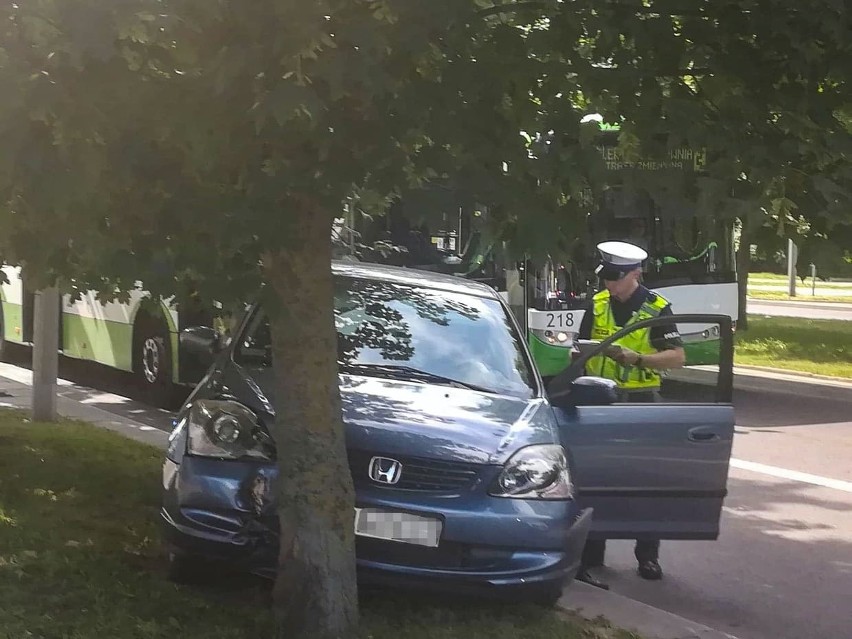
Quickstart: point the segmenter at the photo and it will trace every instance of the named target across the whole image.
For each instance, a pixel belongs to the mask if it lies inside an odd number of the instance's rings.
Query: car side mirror
[[[211,364],[222,348],[220,335],[216,330],[210,327],[202,326],[196,326],[184,329],[180,334],[180,344],[181,350],[193,356],[200,362],[207,366]]]
[[[618,402],[618,387],[616,382],[605,378],[590,376],[581,376],[569,384],[569,392],[560,394],[552,398],[551,403],[560,408],[569,408],[586,405],[597,406],[609,405]]]

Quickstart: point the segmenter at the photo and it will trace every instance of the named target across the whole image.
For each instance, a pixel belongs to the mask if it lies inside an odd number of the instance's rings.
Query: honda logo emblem
[[[382,483],[391,485],[395,484],[400,480],[402,472],[402,464],[398,461],[393,459],[381,457],[373,457],[370,462],[368,472],[369,478],[378,483]]]

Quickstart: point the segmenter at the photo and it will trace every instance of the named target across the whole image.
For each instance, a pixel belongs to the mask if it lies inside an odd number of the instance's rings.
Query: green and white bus
[[[706,161],[705,150],[686,147],[671,149],[661,157],[627,160],[618,149],[618,127],[601,125],[601,137],[597,148],[607,168],[609,184],[602,200],[593,207],[578,235],[580,242],[572,255],[552,255],[528,261],[517,273],[508,273],[505,296],[526,330],[531,350],[544,377],[551,377],[564,369],[570,359],[569,353],[583,317],[583,308],[600,285],[594,273],[598,258],[595,247],[604,240],[623,240],[639,245],[650,254],[643,268],[644,283],[670,301],[676,314],[722,314],[731,317],[735,325],[738,314],[738,291],[734,242],[735,217],[700,211],[695,201],[675,195],[677,189],[656,192],[650,185],[668,182],[672,184],[701,173]],[[717,364],[719,339],[717,326],[690,325],[682,330],[688,365]]]
[[[594,272],[598,257],[595,248],[599,242],[616,239],[633,242],[650,253],[644,268],[644,284],[668,298],[676,314],[725,314],[735,322],[738,316],[738,297],[734,245],[735,218],[701,213],[695,205],[684,199],[656,201],[641,187],[643,174],[654,173],[653,180],[666,179],[666,175],[700,172],[704,161],[703,151],[686,148],[672,150],[664,160],[627,162],[616,151],[616,128],[606,126],[599,150],[613,176],[602,202],[591,208],[581,229],[577,231],[578,244],[569,255],[532,256],[521,264],[508,261],[501,246],[486,239],[483,210],[446,197],[437,216],[433,210],[430,218],[442,220],[429,229],[407,213],[423,208],[423,201],[393,207],[387,217],[358,228],[363,236],[406,247],[406,251],[389,257],[375,254],[367,258],[449,273],[488,282],[503,295],[525,332],[533,355],[545,379],[560,373],[568,364],[572,347],[583,317],[583,308],[600,285]],[[682,331],[689,365],[715,364],[719,344],[718,327],[693,325]],[[431,195],[423,200],[432,205],[441,200]],[[625,173],[632,175],[627,187],[623,185]]]
[[[204,373],[204,366],[180,348],[180,334],[183,329],[195,326],[213,326],[222,320],[222,314],[215,309],[179,307],[168,300],[154,304],[143,304],[146,294],[141,289],[132,292],[128,303],[113,302],[102,304],[91,290],[75,302],[66,294],[60,301],[59,351],[66,357],[93,362],[135,375],[147,398],[158,401],[167,399],[175,386],[196,383]],[[0,286],[0,353],[7,343],[31,347],[33,339],[34,291],[28,287],[19,267],[3,266],[3,271],[8,282]]]
[[[620,231],[626,219],[605,212],[591,218],[587,246],[590,250],[571,256],[549,256],[507,269],[504,297],[525,329],[530,348],[543,376],[551,377],[562,371],[570,360],[570,352],[584,315],[584,309],[599,286],[593,270],[598,260],[593,250],[598,242],[608,239],[620,239],[642,245],[650,253],[643,270],[644,284],[669,299],[676,314],[710,313],[728,315],[735,323],[738,315],[738,295],[733,238],[734,221],[694,215],[669,218],[659,212],[649,211],[646,220],[647,231],[641,236]],[[695,365],[717,363],[719,338],[716,326],[689,325],[689,330],[682,330],[688,364]]]
[[[551,255],[518,263],[507,260],[499,247],[487,246],[485,255],[467,256],[457,267],[425,266],[486,282],[496,288],[511,308],[526,335],[531,352],[542,374],[546,379],[556,375],[567,367],[584,314],[584,309],[600,286],[594,271],[598,259],[594,246],[607,239],[621,239],[643,245],[650,255],[643,269],[643,283],[669,300],[676,314],[720,314],[730,316],[735,324],[738,314],[738,290],[735,270],[734,221],[709,216],[683,215],[671,218],[660,212],[648,211],[647,230],[641,237],[620,231],[628,219],[607,211],[590,215],[587,232],[580,248],[573,255]],[[719,342],[718,327],[692,324],[681,330],[689,366],[717,364]],[[410,264],[423,269],[424,264]]]
[[[405,246],[406,252],[372,253],[367,259],[444,272],[487,282],[502,294],[525,331],[531,350],[544,378],[555,376],[569,364],[571,349],[582,319],[583,308],[597,288],[595,246],[600,241],[618,239],[635,242],[649,252],[644,275],[645,283],[671,301],[675,314],[712,313],[738,318],[738,301],[734,253],[734,219],[701,214],[687,202],[656,202],[640,188],[622,188],[620,175],[639,172],[641,182],[641,172],[701,171],[703,153],[686,148],[672,150],[665,160],[626,162],[615,149],[615,130],[608,126],[599,149],[614,177],[603,202],[589,211],[586,222],[576,234],[580,241],[570,255],[535,256],[519,264],[508,260],[501,244],[487,239],[486,210],[454,198],[451,192],[439,206],[443,214],[432,228],[416,222],[404,206],[373,222],[356,222],[350,206],[346,217],[336,221],[332,240],[343,253],[355,244],[353,233],[344,233],[345,228],[358,231],[358,242]],[[61,300],[59,347],[64,356],[89,361],[133,374],[152,397],[166,397],[175,385],[195,384],[206,368],[181,347],[182,333],[187,327],[215,327],[227,332],[227,314],[220,309],[179,307],[167,299],[150,308],[142,303],[146,295],[141,289],[133,292],[128,303],[101,303],[91,291],[73,303],[68,295]],[[4,343],[32,344],[34,295],[16,267],[4,266],[7,283],[0,286],[0,352]],[[719,342],[713,326],[692,327],[685,334],[688,364],[714,364]],[[435,207],[436,199],[431,197],[419,206]]]

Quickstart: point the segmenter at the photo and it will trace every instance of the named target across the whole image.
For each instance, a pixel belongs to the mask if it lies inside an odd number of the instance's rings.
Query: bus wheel
[[[133,370],[142,386],[145,399],[157,404],[162,405],[169,401],[172,388],[171,348],[168,328],[162,319],[155,318],[148,314],[140,311],[134,326],[133,339]]]

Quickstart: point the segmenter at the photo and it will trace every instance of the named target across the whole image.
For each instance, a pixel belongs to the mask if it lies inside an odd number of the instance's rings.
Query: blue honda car
[[[717,535],[733,431],[733,416],[724,397],[698,416],[692,405],[610,406],[616,396],[607,381],[582,376],[570,383],[557,406],[551,403],[508,306],[491,287],[458,278],[398,268],[345,262],[333,264],[340,385],[350,469],[356,489],[355,529],[358,573],[360,582],[435,587],[444,591],[504,593],[552,604],[577,571],[587,536],[710,539]],[[275,418],[269,397],[274,393],[269,324],[262,306],[252,306],[228,343],[216,350],[211,329],[191,329],[181,338],[198,352],[216,352],[211,367],[180,411],[164,464],[162,515],[170,548],[172,576],[188,579],[202,561],[224,560],[253,573],[274,576],[277,559],[277,516],[270,487],[276,479],[275,446],[265,426]],[[585,498],[577,489],[577,472],[587,477]],[[695,439],[696,428],[714,435]],[[240,429],[254,434],[248,440],[238,436]],[[603,519],[592,515],[600,507]]]

